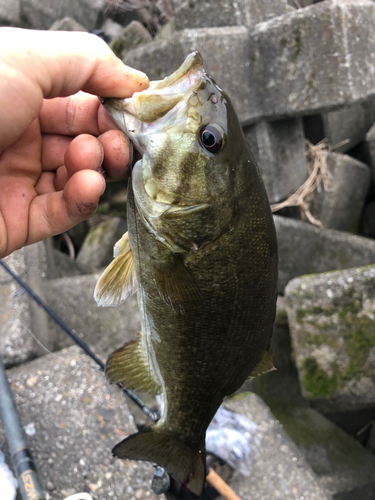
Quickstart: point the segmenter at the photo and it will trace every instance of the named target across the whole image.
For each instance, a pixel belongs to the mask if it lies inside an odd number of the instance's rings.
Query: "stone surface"
[[[110,18],[107,18],[101,27],[101,29],[105,34],[111,38],[111,40],[115,39],[116,38],[120,35],[124,28],[122,25],[116,22]]]
[[[124,500],[133,500],[137,498],[157,499],[149,487],[152,474],[152,465],[143,463],[113,459],[111,452],[112,447],[127,435],[135,431],[134,423],[128,409],[125,396],[116,388],[108,385],[102,372],[98,371],[91,360],[74,347],[55,354],[49,355],[18,368],[7,371],[22,422],[26,428],[29,446],[35,462],[44,491],[49,493],[50,500],[60,500],[71,494],[85,491],[89,491],[94,500],[117,498]],[[3,450],[7,449],[3,429],[0,425],[0,446]]]
[[[0,352],[7,367],[20,364],[46,353],[37,340],[50,350],[55,339],[47,330],[47,321],[44,311],[28,296],[5,270],[1,266],[0,271]],[[48,268],[46,247],[44,243],[38,243],[14,252],[3,261],[15,272],[39,295],[41,290],[42,282],[46,277]]]
[[[375,188],[375,125],[373,125],[367,134],[365,140],[364,154],[366,162],[370,165],[371,169],[372,177],[372,183]]]
[[[262,400],[255,395],[253,394],[237,400],[224,403],[226,408],[249,418],[259,426],[261,442],[255,453],[254,460],[250,467],[250,473],[248,477],[235,474],[229,484],[242,499],[261,500],[289,499],[322,500],[327,500],[331,497],[319,486],[315,475],[306,461],[295,445],[288,437],[280,424],[273,416]]]
[[[373,452],[375,452],[375,426],[373,422],[370,435],[367,445],[367,447]]]
[[[195,50],[199,50],[203,57],[205,70],[228,94],[235,107],[241,121],[245,122],[249,119],[250,111],[258,117],[262,115],[261,102],[258,96],[256,87],[250,79],[248,56],[250,52],[249,36],[246,27],[223,27],[219,28],[207,28],[187,30],[177,32],[170,38],[166,40],[158,40],[145,46],[130,52],[123,59],[126,64],[146,72],[150,79],[157,80],[162,79],[176,70],[182,63],[187,55]]]
[[[375,489],[374,471],[375,467],[375,456],[365,449],[361,444],[314,409],[291,407],[287,409],[281,409],[272,408],[273,412],[282,424],[284,429],[303,455],[317,476],[320,486],[326,491],[332,495],[334,499],[347,500],[351,499],[366,500],[372,500]]]
[[[112,49],[119,58],[123,58],[130,50],[136,48],[140,46],[148,43],[152,41],[151,35],[147,29],[138,21],[133,20],[130,24],[123,28],[120,34],[112,41],[110,45]]]
[[[140,330],[140,318],[135,294],[120,306],[107,308],[97,307],[93,294],[96,283],[100,275],[96,274],[49,280],[45,285],[42,297],[54,311],[83,341],[89,345],[98,356],[104,359],[112,352],[123,345],[127,341],[134,339]],[[55,339],[53,349],[57,349],[73,344],[70,339],[52,319],[48,318],[49,331],[51,336]]]
[[[327,156],[327,166],[331,177],[327,191],[322,189],[314,192],[310,207],[311,214],[317,219],[327,228],[356,233],[358,230],[359,223],[363,208],[370,185],[371,179],[371,172],[367,165],[347,155],[336,153],[329,153]]]
[[[361,221],[360,227],[360,231],[363,235],[368,237],[375,238],[375,201],[370,201],[364,208]]]
[[[173,0],[177,29],[211,27],[231,26],[235,25],[239,26],[243,25],[250,26],[293,10],[288,4],[287,0],[269,0],[266,2],[260,2],[256,0],[241,0],[234,2],[227,0],[207,0],[203,3],[198,0]]]
[[[27,27],[35,29],[47,29],[57,20],[62,19],[67,16],[74,18],[78,22],[82,24],[88,31],[92,31],[96,27],[101,13],[104,9],[106,5],[106,0],[66,0],[62,2],[59,0],[21,0],[21,15]]]
[[[321,2],[307,8],[297,9],[288,14],[258,24],[250,34],[250,76],[252,84],[258,88],[265,117],[305,114],[313,114],[318,111],[325,111],[334,106],[347,105],[374,95],[375,52],[372,50],[375,42],[375,32],[373,28],[375,19],[375,3],[365,0],[334,0]],[[255,110],[249,110],[249,115],[255,116]]]
[[[267,122],[263,121],[245,128],[244,132],[248,144],[252,152],[260,170],[267,192],[270,203],[276,203],[285,199],[300,187],[308,176],[306,155],[305,152],[305,140],[303,132],[302,123],[301,119],[292,119],[283,121],[271,122]]]
[[[85,239],[85,240],[77,256],[77,262],[86,266],[93,271],[109,264],[113,258],[113,248],[115,244],[122,236],[126,232],[127,228],[126,222],[123,219],[115,217],[102,222],[96,226],[92,227]]]
[[[21,0],[0,0],[0,26],[13,26],[15,27],[22,26],[21,19]]]
[[[88,31],[85,26],[75,20],[74,18],[70,17],[65,17],[65,18],[58,20],[53,23],[49,29],[52,31],[81,31],[86,32]]]
[[[307,223],[279,216],[274,216],[278,240],[279,260],[279,293],[283,293],[285,286],[292,278],[303,275],[367,265],[375,262],[375,241],[343,232],[329,229],[320,229]]]
[[[315,401],[318,406],[326,411],[347,411],[375,407],[375,265],[298,278],[289,283],[285,290],[288,318],[295,359],[303,391],[306,396]]]
[[[71,259],[67,254],[60,251],[56,249],[52,249],[52,255],[51,264],[49,270],[48,277],[51,279],[63,277],[77,276],[90,273],[89,267],[79,263],[76,259]]]
[[[316,144],[325,139],[335,152],[347,152],[363,140],[366,134],[375,121],[375,102],[373,98],[362,103],[358,103],[351,106],[344,106],[338,109],[322,114],[304,117],[304,126],[306,137],[311,143]]]

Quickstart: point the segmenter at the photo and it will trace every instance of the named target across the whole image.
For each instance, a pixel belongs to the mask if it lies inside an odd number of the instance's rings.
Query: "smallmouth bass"
[[[157,463],[198,496],[202,493],[205,477],[205,432],[223,398],[237,390],[247,378],[265,372],[273,367],[270,345],[277,296],[277,247],[275,230],[267,196],[255,162],[247,147],[241,126],[228,96],[205,72],[200,54],[196,52],[189,55],[180,68],[164,80],[151,82],[150,88],[127,99],[103,99],[104,106],[121,129],[126,133],[143,157],[133,167],[128,189],[128,231],[115,246],[114,259],[100,278],[94,292],[98,305],[109,306],[119,304],[137,290],[142,322],[140,337],[115,351],[107,360],[106,373],[110,383],[121,383],[128,389],[164,395],[164,414],[156,424],[126,438],[112,450],[117,457]]]

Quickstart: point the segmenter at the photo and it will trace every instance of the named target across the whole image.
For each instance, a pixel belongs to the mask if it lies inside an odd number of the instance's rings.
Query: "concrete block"
[[[371,177],[370,169],[364,163],[360,162],[349,156],[337,153],[330,153],[327,157],[327,163],[331,178],[328,190],[315,191],[310,205],[310,212],[317,219],[327,228],[356,233],[358,230],[359,222],[370,185]]]
[[[115,244],[127,230],[127,225],[124,219],[114,217],[102,222],[96,226],[92,227],[85,239],[81,248],[77,256],[77,262],[86,266],[93,271],[97,270],[102,267],[106,266],[113,260],[113,248]]]
[[[120,34],[112,41],[110,45],[115,54],[120,58],[122,58],[127,54],[129,50],[136,48],[140,46],[148,43],[152,41],[151,33],[138,21],[133,20],[130,24],[123,28]]]
[[[38,341],[48,349],[52,348],[55,339],[48,331],[45,313],[20,287],[4,269],[0,267],[0,351],[6,367],[18,365],[46,353]],[[38,243],[14,252],[3,261],[15,272],[39,295],[48,270],[47,255],[45,243]]]
[[[375,241],[343,232],[329,229],[320,229],[307,223],[279,216],[274,216],[275,225],[277,233],[279,254],[279,293],[283,293],[285,286],[292,278],[307,274],[320,273],[340,269],[347,269],[353,267],[375,263]]]
[[[214,27],[241,25],[250,26],[274,17],[291,11],[292,7],[288,4],[287,0],[269,0],[266,2],[260,2],[256,0],[241,0],[234,2],[227,0],[206,0],[204,3],[197,0],[173,0],[174,8],[175,12],[176,26],[178,30],[189,28]]]
[[[9,26],[20,27],[22,26],[21,15],[21,0],[0,0],[0,26]]]
[[[24,21],[26,27],[36,29],[48,29],[57,20],[62,19],[68,16],[73,18],[84,26],[88,31],[92,31],[96,26],[99,20],[99,16],[106,6],[106,0],[66,0],[62,2],[59,0],[21,0],[21,16]]]
[[[375,265],[298,278],[289,283],[285,290],[288,318],[294,354],[303,393],[325,411],[354,411],[375,406]]]
[[[115,39],[120,35],[124,28],[122,25],[116,22],[110,18],[107,18],[103,24],[100,29],[108,36],[109,36],[111,40]]]
[[[369,165],[371,169],[372,179],[372,184],[375,188],[375,126],[374,124],[366,135],[363,150],[364,158]]]
[[[241,121],[245,124],[251,115],[262,116],[261,101],[258,96],[257,90],[250,78],[248,61],[250,50],[248,30],[244,27],[224,27],[220,28],[205,28],[194,30],[186,30],[176,33],[170,38],[166,40],[158,40],[145,46],[128,53],[123,60],[126,64],[146,72],[151,79],[162,79],[177,69],[188,54],[194,50],[200,50],[204,60],[204,67],[208,73],[228,94],[236,110]]]
[[[307,162],[305,151],[305,141],[301,119],[292,119],[283,121],[271,122],[267,122],[263,121],[245,128],[245,137],[260,170],[262,178],[266,188],[269,200],[271,204],[279,202],[285,199],[300,187],[308,176]]]
[[[367,0],[344,0],[322,2],[258,24],[250,33],[250,76],[252,85],[257,87],[262,104],[265,117],[292,116],[303,114],[314,114],[341,105],[348,105],[367,98],[375,94],[374,76],[375,72],[375,53],[373,49],[375,42],[375,3]],[[251,110],[248,116],[256,118],[255,112]]]
[[[365,449],[360,443],[314,409],[310,408],[302,408],[290,407],[286,409],[272,408],[273,414],[278,418],[287,434],[297,446],[317,476],[320,486],[335,499],[344,499],[355,498],[363,500],[372,500],[375,489],[374,472],[375,462],[375,456]]]
[[[375,238],[375,201],[370,201],[364,208],[361,220],[360,227],[360,231],[363,235],[371,238]]]
[[[261,399],[253,394],[251,394],[238,400],[226,402],[225,407],[250,419],[260,427],[260,445],[254,454],[254,460],[250,468],[250,473],[248,477],[237,474],[232,478],[230,485],[240,498],[256,500],[295,499],[303,498],[311,500],[327,500],[331,498],[318,484],[316,476],[296,446],[289,438],[281,426]]]
[[[73,18],[71,17],[65,17],[65,18],[58,20],[53,23],[49,29],[52,31],[75,31],[88,32],[87,28]]]
[[[92,495],[94,500],[115,499],[129,500],[145,498],[156,500],[156,495],[150,490],[150,480],[152,476],[152,465],[133,461],[116,460],[112,457],[111,450],[119,441],[136,430],[132,417],[128,409],[125,395],[115,387],[109,386],[105,379],[104,374],[96,369],[91,359],[74,347],[55,354],[49,355],[21,367],[10,370],[8,374],[22,422],[25,427],[31,452],[35,462],[43,489],[50,500],[59,500],[75,493],[86,491]],[[2,426],[0,424],[0,446],[5,451],[5,438]]]
[[[123,345],[127,341],[135,339],[140,329],[140,318],[135,294],[122,305],[112,308],[98,308],[92,294],[100,274],[94,275],[76,276],[50,280],[45,284],[42,296],[46,302],[63,321],[86,343],[91,347],[96,354],[104,359],[112,352]],[[48,325],[50,334],[54,340],[53,350],[57,350],[72,344],[70,339],[52,319],[48,318]]]
[[[345,106],[323,114],[304,117],[304,127],[306,138],[314,144],[326,139],[328,143],[336,153],[349,151],[364,139],[368,131],[375,121],[375,99],[369,99],[363,103],[359,103],[349,106]]]

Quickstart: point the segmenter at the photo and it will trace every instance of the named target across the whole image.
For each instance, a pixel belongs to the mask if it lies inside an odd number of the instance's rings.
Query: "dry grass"
[[[330,190],[331,175],[328,169],[327,162],[327,154],[330,150],[325,140],[313,146],[309,141],[306,141],[307,145],[307,151],[306,153],[308,161],[309,176],[305,182],[286,200],[280,203],[271,205],[272,212],[276,212],[287,207],[299,207],[301,212],[302,217],[318,227],[322,227],[322,223],[311,214],[309,207],[314,191],[320,192],[322,189],[326,191]]]

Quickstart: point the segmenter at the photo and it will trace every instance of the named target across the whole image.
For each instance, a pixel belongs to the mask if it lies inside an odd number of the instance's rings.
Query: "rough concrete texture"
[[[71,17],[65,17],[65,18],[55,21],[49,29],[52,31],[79,31],[88,32],[87,28],[73,18]]]
[[[228,0],[207,0],[203,3],[198,0],[174,0],[173,2],[175,11],[176,27],[180,30],[188,28],[215,27],[240,25],[250,26],[290,11],[293,10],[286,0],[269,0],[266,2],[260,2],[256,0],[240,0],[236,2]]]
[[[279,260],[279,293],[283,293],[285,287],[292,278],[307,274],[311,274],[366,265],[375,262],[375,241],[348,233],[329,229],[320,229],[307,223],[279,216],[274,216],[278,240]]]
[[[327,190],[322,189],[313,193],[313,197],[310,206],[310,212],[317,219],[327,228],[356,233],[358,230],[359,223],[367,194],[370,186],[371,178],[371,172],[367,165],[347,155],[336,153],[331,153],[327,155],[327,164],[330,175],[329,185]]]
[[[7,367],[21,364],[46,352],[36,340],[37,339],[50,350],[55,340],[47,331],[47,320],[44,312],[20,287],[3,268],[0,268],[0,352]],[[41,283],[46,277],[48,268],[46,247],[44,243],[38,243],[14,252],[3,261],[15,272],[39,295],[41,290]]]
[[[0,0],[0,26],[15,26],[13,27],[21,26],[21,0],[11,0],[13,1],[5,0]]]
[[[375,201],[370,201],[364,208],[361,220],[360,232],[365,236],[375,238]]]
[[[347,500],[351,499],[366,500],[372,500],[375,489],[374,471],[375,467],[375,456],[363,447],[360,443],[314,409],[310,408],[297,408],[292,406],[286,409],[272,408],[272,411],[282,424],[285,431],[297,446],[317,476],[320,486],[326,491],[332,495],[334,499]]]
[[[106,7],[106,0],[66,0],[62,2],[59,0],[21,0],[21,14],[25,27],[36,29],[47,29],[57,20],[62,19],[67,16],[74,18],[78,22],[82,24],[88,31],[92,31],[96,27],[101,11]]]
[[[101,30],[112,40],[116,38],[120,35],[124,28],[122,25],[116,22],[109,18],[107,18],[101,27]]]
[[[35,462],[43,488],[51,500],[60,500],[71,494],[86,491],[90,492],[94,500],[115,499],[127,500],[142,499],[157,499],[150,489],[150,480],[152,476],[152,465],[143,463],[113,459],[111,452],[112,447],[129,434],[136,430],[124,396],[117,388],[108,385],[102,372],[98,371],[91,360],[74,347],[55,354],[49,355],[17,368],[12,369],[8,373],[18,409],[28,437],[29,446]],[[0,446],[5,451],[6,447],[3,429],[0,426]]]
[[[123,60],[126,64],[146,72],[150,79],[157,80],[162,79],[176,70],[182,63],[187,55],[195,50],[199,50],[203,57],[205,70],[229,95],[242,122],[246,122],[252,113],[259,117],[262,115],[261,101],[257,94],[258,90],[250,78],[248,57],[250,50],[248,30],[244,27],[222,27],[220,28],[207,28],[187,30],[177,32],[170,38],[166,40],[159,40],[128,53]]]
[[[51,253],[50,263],[49,267],[48,278],[51,279],[63,277],[77,276],[90,273],[90,269],[86,265],[79,263],[76,259],[72,259],[65,253],[54,248]]]
[[[260,170],[267,192],[270,203],[276,203],[285,199],[301,186],[308,176],[306,155],[305,152],[305,141],[301,119],[292,119],[274,122],[267,122],[263,121],[248,127],[244,131],[247,142],[252,152]]]
[[[333,0],[318,3],[307,8],[299,9],[257,25],[250,35],[250,76],[252,84],[258,88],[264,115],[269,117],[305,114],[326,110],[335,106],[351,104],[374,94],[375,54],[373,48],[375,41],[375,32],[373,28],[375,20],[375,3],[367,0]],[[254,110],[250,110],[249,115],[255,116]]]
[[[127,230],[127,225],[125,220],[117,217],[113,217],[91,228],[84,241],[77,256],[77,262],[86,266],[93,271],[109,264],[113,258],[113,248],[115,244]]]
[[[306,138],[314,144],[326,139],[328,143],[336,153],[348,151],[362,141],[375,120],[375,100],[371,98],[362,103],[357,103],[350,106],[344,106],[338,109],[322,114],[304,117],[304,126]]]
[[[128,25],[122,29],[121,33],[114,39],[110,45],[115,54],[120,58],[122,58],[126,55],[129,50],[136,48],[140,46],[148,43],[152,41],[152,38],[148,30],[138,21],[133,21]]]
[[[140,330],[140,319],[135,294],[120,306],[107,308],[97,307],[93,294],[96,283],[100,274],[64,278],[51,280],[46,283],[42,295],[46,302],[77,335],[94,350],[96,354],[104,359],[112,352],[123,345],[127,341],[134,339]],[[52,319],[48,319],[49,332],[54,341],[53,349],[57,349],[71,344],[70,339]]]
[[[371,169],[372,177],[372,183],[374,187],[375,185],[375,125],[373,125],[367,134],[365,140],[365,152],[364,150],[366,162],[370,165]]]
[[[375,407],[375,265],[363,267],[298,278],[289,283],[285,290],[288,318],[295,359],[303,391],[306,397],[317,401],[319,408],[329,411],[345,411]]]
[[[226,408],[249,418],[259,426],[261,442],[250,468],[250,474],[247,478],[236,473],[229,484],[242,499],[261,500],[290,499],[297,500],[327,500],[331,497],[319,486],[315,475],[306,461],[295,445],[288,437],[281,425],[273,416],[261,399],[253,394],[234,401],[229,401],[224,404]]]

